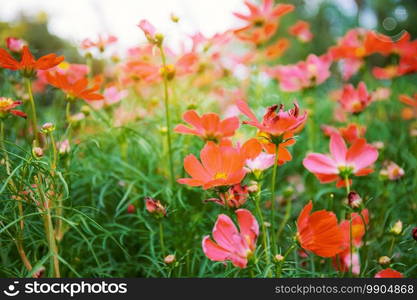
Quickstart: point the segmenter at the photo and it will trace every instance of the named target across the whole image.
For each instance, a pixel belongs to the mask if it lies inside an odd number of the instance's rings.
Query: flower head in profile
[[[201,162],[193,155],[191,154],[185,157],[184,162],[185,171],[192,177],[178,179],[179,184],[186,184],[190,186],[201,186],[205,189],[207,189],[219,186],[230,186],[240,183],[246,175],[245,165],[246,159],[256,156],[260,151],[258,143],[253,143],[251,139],[240,148],[233,147],[230,145],[216,145],[214,142],[208,141],[200,153]]]
[[[206,141],[220,142],[222,139],[230,137],[234,135],[239,126],[239,119],[236,117],[232,117],[222,120],[221,121],[217,114],[213,113],[209,113],[199,116],[197,112],[193,110],[189,110],[183,114],[183,120],[191,126],[188,126],[180,124],[175,127],[174,131],[178,133],[195,135],[201,138]]]
[[[372,100],[372,94],[368,93],[367,88],[364,82],[360,82],[356,90],[352,84],[348,84],[344,86],[341,96],[338,101],[344,111],[354,114],[357,114],[363,111],[367,107],[371,104]]]
[[[163,39],[164,38],[162,34],[158,33],[157,33],[156,29],[148,20],[144,19],[139,22],[138,26],[143,32],[146,38],[150,44],[153,44],[158,46],[162,45]]]
[[[219,215],[213,229],[212,234],[214,241],[208,236],[204,236],[202,243],[203,252],[211,261],[231,261],[234,266],[241,268],[246,268],[248,261],[255,250],[257,238],[259,234],[259,226],[257,221],[250,211],[245,209],[236,210],[237,221],[239,225],[239,231],[236,227],[232,220],[228,216],[223,214]]]
[[[82,99],[88,101],[102,100],[104,97],[98,93],[99,88],[98,84],[92,87],[88,87],[89,83],[87,79],[85,78],[80,79],[74,82],[71,82],[67,75],[61,74],[58,72],[53,73],[49,72],[46,76],[49,84],[53,86],[62,90],[67,96],[68,100]]]
[[[159,200],[156,200],[150,197],[145,197],[145,207],[148,212],[157,216],[160,217],[166,216],[166,209],[161,203]]]
[[[259,45],[269,40],[275,33],[278,27],[278,23],[280,18],[294,10],[294,6],[289,4],[280,4],[274,5],[274,0],[263,0],[261,5],[258,6],[248,1],[244,2],[249,10],[249,14],[245,15],[240,13],[233,13],[236,17],[246,22],[245,26],[235,30],[234,33],[238,39],[250,42],[256,45]]]
[[[378,159],[378,152],[375,147],[367,143],[365,139],[362,138],[358,139],[348,149],[341,135],[335,133],[331,135],[329,147],[330,149],[330,156],[317,153],[310,153],[303,161],[303,165],[319,179],[321,183],[329,183],[337,180],[337,186],[342,188],[346,183],[346,178],[349,178],[349,182],[352,176],[364,176],[373,172],[373,169],[369,167]]]
[[[375,274],[374,278],[402,278],[404,277],[403,274],[397,271],[390,268],[386,268],[388,269],[384,269]]]
[[[43,56],[36,60],[27,46],[23,46],[21,59],[19,62],[4,49],[0,48],[0,67],[12,70],[21,72],[22,76],[27,77],[34,77],[37,70],[47,70],[52,68],[58,65],[64,60],[64,56],[58,56],[55,54],[50,54]]]
[[[23,49],[24,46],[27,45],[26,41],[25,41],[22,39],[17,38],[13,37],[7,37],[6,40],[6,45],[9,50],[16,53],[21,53]]]
[[[343,233],[337,223],[337,219],[334,213],[324,210],[322,210],[311,213],[313,206],[311,200],[302,210],[297,220],[297,238],[302,248],[307,251],[310,251],[319,256],[324,257],[332,257],[339,253],[343,250]]]
[[[382,178],[387,178],[392,181],[398,180],[399,179],[405,175],[405,173],[404,169],[397,165],[395,162],[391,161],[387,161],[383,163],[384,167],[380,172],[380,176],[384,177]]]
[[[261,152],[259,155],[252,159],[247,159],[246,161],[246,165],[250,172],[254,173],[255,175],[260,173],[268,169],[275,164],[275,154],[269,154],[265,152]]]
[[[22,103],[21,101],[15,101],[10,98],[4,97],[0,97],[0,119],[4,119],[5,118],[10,114],[25,118],[27,117],[25,113],[19,110],[15,110],[14,108],[23,104]]]
[[[309,23],[305,21],[299,20],[299,21],[289,28],[289,33],[294,36],[300,41],[304,43],[311,41],[313,37],[313,35],[310,30],[310,25]]]
[[[107,46],[109,45],[117,42],[117,37],[112,35],[105,36],[99,35],[97,39],[97,40],[86,39],[82,41],[81,46],[82,49],[86,49],[97,48],[100,52],[104,52]]]

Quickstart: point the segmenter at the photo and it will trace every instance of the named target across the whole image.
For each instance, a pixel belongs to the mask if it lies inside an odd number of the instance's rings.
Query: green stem
[[[57,163],[57,149],[55,139],[53,133],[50,133],[51,146],[52,148],[53,158],[51,168],[52,173],[54,174],[56,169]]]
[[[36,108],[33,95],[32,87],[32,83],[30,79],[29,78],[25,78],[26,88],[29,96],[29,100],[31,108],[31,117],[32,129],[34,134],[34,138],[36,142],[36,146],[40,146],[39,135],[38,137],[37,121]]]
[[[353,242],[352,223],[352,214],[350,215],[349,226],[349,237],[350,263],[349,268],[351,277],[352,275],[353,277],[353,271],[352,273],[353,265]],[[349,195],[350,191],[350,187],[349,176],[347,175],[345,175],[345,181],[347,196]]]
[[[268,245],[267,236],[267,232],[264,220],[264,217],[261,208],[261,182],[258,182],[258,189],[256,197],[255,204],[259,220],[260,220],[262,233],[264,252],[265,250],[266,262],[268,266],[270,263],[270,249]]]
[[[173,163],[172,152],[171,131],[171,126],[170,115],[169,102],[168,81],[167,77],[163,74],[164,96],[165,115],[167,131],[167,138],[169,161],[170,177],[171,187],[173,187],[174,181],[174,174]],[[159,48],[160,49],[163,68],[166,69],[166,65],[167,66],[165,53],[162,45],[160,45]]]
[[[161,251],[164,256],[165,253],[165,249],[164,238],[163,225],[161,220],[159,223],[159,237],[160,241]]]
[[[282,269],[284,263],[289,254],[296,248],[297,244],[296,243],[292,243],[294,244],[288,249],[284,255],[282,260],[281,260],[277,269],[277,278],[279,278],[281,277]]]
[[[279,160],[278,155],[279,149],[279,145],[276,145],[275,155],[275,159],[272,176],[271,187],[271,228],[272,236],[271,238],[274,251],[275,252],[277,252],[276,238],[275,235],[275,204],[276,190],[275,192],[276,186],[276,181],[278,165]]]
[[[2,121],[0,121],[0,146],[2,150],[3,151],[6,168],[6,171],[9,176],[10,174],[10,166],[8,154],[4,143],[4,136],[5,138],[4,131],[4,122]]]

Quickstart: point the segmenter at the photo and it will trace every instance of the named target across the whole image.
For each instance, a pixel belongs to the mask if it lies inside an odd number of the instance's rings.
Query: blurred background
[[[0,46],[4,46],[4,39],[9,36],[19,37],[28,41],[30,45],[41,53],[54,52],[63,54],[71,61],[76,62],[81,59],[76,47],[86,38],[96,38],[98,34],[112,34],[118,37],[119,41],[112,51],[122,56],[124,50],[143,40],[143,34],[136,26],[140,19],[145,18],[154,23],[157,28],[166,35],[171,46],[177,47],[185,34],[190,34],[200,31],[207,36],[239,26],[239,20],[232,15],[234,11],[245,12],[243,0],[154,0],[150,1],[140,0],[74,0],[70,2],[57,0],[0,0]],[[291,62],[308,53],[322,53],[349,29],[359,26],[376,30],[394,38],[406,30],[415,38],[417,34],[417,0],[288,0],[282,2],[293,3],[297,8],[295,12],[285,17],[278,35],[288,35],[286,23],[292,24],[299,19],[310,21],[315,38],[314,42],[305,47],[298,47],[283,59]],[[172,26],[171,13],[181,18],[178,26]]]

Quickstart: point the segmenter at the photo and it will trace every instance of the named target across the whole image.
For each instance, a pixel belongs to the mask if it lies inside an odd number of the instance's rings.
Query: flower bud
[[[392,227],[390,231],[392,233],[396,235],[400,235],[402,231],[403,227],[403,224],[401,220],[398,220]]]
[[[129,204],[127,208],[127,213],[132,214],[136,211],[136,208],[134,204]]]
[[[169,255],[168,255],[164,258],[164,262],[167,264],[173,264],[171,263],[175,262],[176,258],[175,255],[171,254]]]
[[[417,227],[416,227],[412,229],[412,235],[413,239],[417,241]]]
[[[48,134],[54,131],[55,129],[55,125],[52,123],[48,122],[48,123],[43,124],[41,128],[41,132],[45,134]]]
[[[160,74],[168,80],[172,80],[175,76],[176,70],[174,65],[170,64],[167,65],[160,68]]]
[[[378,259],[378,263],[381,265],[388,265],[391,261],[391,259],[387,256],[382,256]]]
[[[170,18],[172,22],[177,23],[179,22],[180,18],[176,15],[172,13],[171,12]]]
[[[38,147],[33,147],[32,149],[32,153],[35,158],[39,158],[43,157],[44,153],[42,148]]]
[[[354,191],[353,191],[348,194],[348,204],[351,208],[355,209],[360,207],[362,203],[362,199],[358,193]]]
[[[249,193],[253,193],[258,192],[259,186],[257,182],[255,181],[250,181],[247,190]]]
[[[284,260],[284,258],[281,254],[277,254],[276,256],[275,254],[275,260],[278,262],[280,262]]]
[[[146,209],[149,213],[153,214],[158,217],[162,217],[166,215],[166,208],[161,204],[159,200],[156,200],[150,197],[145,197],[145,205]]]

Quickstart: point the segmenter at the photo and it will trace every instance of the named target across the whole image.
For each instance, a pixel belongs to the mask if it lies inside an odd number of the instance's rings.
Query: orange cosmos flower
[[[308,22],[300,20],[295,24],[289,28],[289,33],[294,36],[302,42],[305,43],[310,41],[313,37],[313,35],[310,30],[310,25]]]
[[[402,114],[403,119],[408,120],[415,118],[417,118],[417,92],[413,97],[403,94],[399,96],[399,100],[403,103],[409,106],[406,107],[404,109],[403,107]]]
[[[234,15],[248,24],[238,29],[234,30],[236,37],[244,41],[248,41],[258,45],[263,43],[270,39],[277,30],[279,18],[293,11],[295,6],[288,4],[278,4],[274,6],[273,0],[263,0],[262,5],[258,7],[254,4],[248,1],[244,2],[249,10],[249,14],[245,15],[238,13],[234,13]]]
[[[15,107],[20,105],[23,103],[20,101],[15,101],[10,98],[2,97],[0,97],[0,119],[4,119],[6,117],[10,114],[11,114],[25,118],[26,118],[26,114],[23,112],[19,110],[14,110]]]
[[[37,70],[46,70],[54,67],[61,63],[64,60],[64,56],[58,56],[55,54],[49,54],[42,57],[36,60],[31,53],[27,46],[23,46],[21,60],[19,61],[15,60],[5,49],[0,49],[0,67],[12,70],[17,70],[21,72],[24,77],[31,77],[35,76]]]
[[[224,120],[220,120],[219,116],[215,113],[211,113],[205,114],[200,117],[197,112],[193,110],[189,110],[183,114],[183,120],[192,126],[190,127],[180,124],[175,127],[174,131],[179,133],[195,135],[200,137],[204,140],[218,142],[225,138],[233,136],[235,132],[239,126],[239,119],[236,117],[231,117]]]
[[[310,213],[313,207],[311,200],[303,209],[298,218],[297,223],[297,237],[300,244],[303,249],[312,252],[321,257],[332,257],[339,253],[343,250],[343,234],[337,223],[337,219],[334,213],[324,210],[317,211],[311,214]]]
[[[403,274],[397,271],[390,268],[389,268],[382,270],[377,273],[374,277],[375,278],[402,278],[404,277]]]
[[[72,100],[77,99],[82,99],[88,101],[101,100],[105,98],[100,94],[96,92],[100,89],[98,85],[93,86],[92,88],[88,88],[88,81],[85,77],[76,81],[71,82],[67,76],[63,74],[56,72],[54,73],[47,73],[46,75],[48,83],[53,86],[60,89],[67,94],[67,97]]]
[[[208,142],[200,152],[201,163],[194,155],[188,155],[184,160],[184,168],[191,178],[183,178],[177,180],[181,184],[186,184],[190,186],[201,186],[205,189],[207,189],[219,186],[229,186],[237,184],[241,182],[246,174],[245,167],[246,159],[256,157],[261,150],[256,140],[252,139],[247,142],[240,148],[232,147],[230,143],[228,143],[217,145],[213,142]]]

